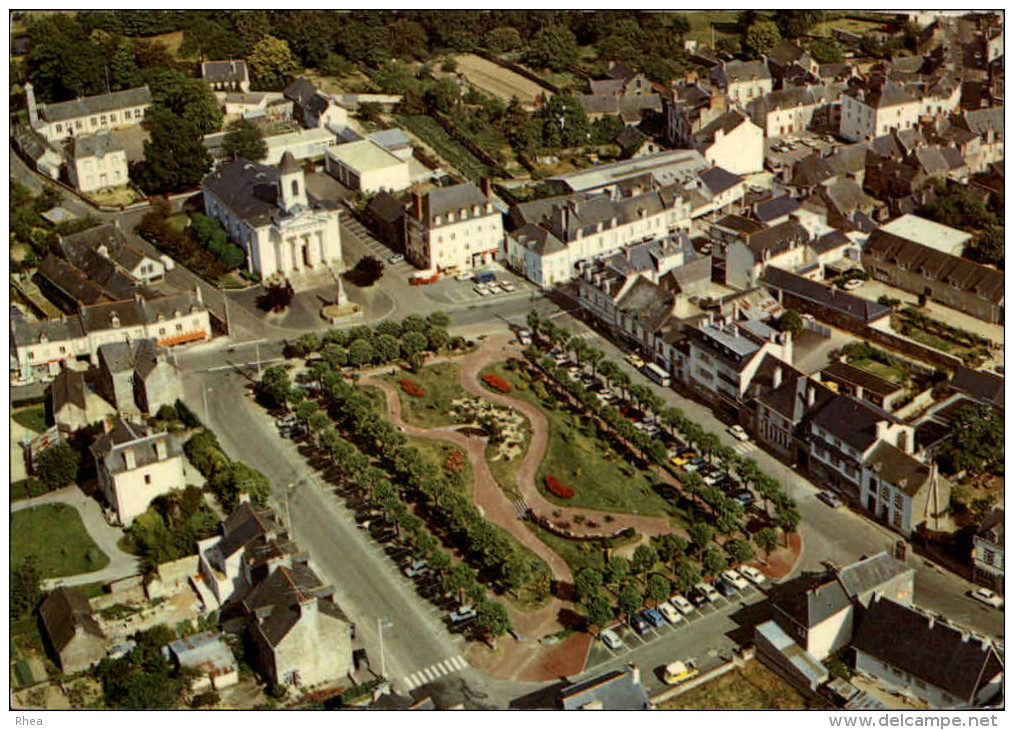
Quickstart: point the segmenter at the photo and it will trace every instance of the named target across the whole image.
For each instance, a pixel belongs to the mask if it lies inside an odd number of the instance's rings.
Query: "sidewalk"
[[[86,496],[78,486],[72,486],[30,499],[14,503],[10,507],[12,513],[18,511],[42,505],[62,503],[74,507],[78,512],[86,530],[95,543],[110,558],[110,563],[103,570],[52,579],[43,581],[43,590],[49,590],[61,586],[74,586],[97,582],[108,582],[135,575],[138,571],[137,558],[121,550],[117,543],[123,535],[122,531],[109,525],[104,518],[99,504],[94,500]]]

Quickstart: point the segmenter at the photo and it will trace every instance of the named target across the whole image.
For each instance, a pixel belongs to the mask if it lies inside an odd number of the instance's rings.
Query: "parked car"
[[[626,356],[625,360],[633,366],[639,369],[643,367],[645,363],[643,359],[639,356],[635,354],[631,353]]]
[[[620,637],[613,630],[605,630],[598,636],[608,648],[615,651],[624,649],[625,647]]]
[[[706,593],[697,587],[696,587],[688,593],[688,598],[694,607],[699,607],[708,602],[708,597]]]
[[[425,575],[430,571],[426,561],[418,560],[420,561],[415,561],[404,568],[403,572],[407,577],[412,578],[421,577]]]
[[[992,607],[999,609],[1003,607],[1003,599],[991,590],[982,587],[969,591],[970,597]]]
[[[707,465],[704,459],[700,457],[696,457],[689,462],[683,467],[685,471],[690,472],[694,472],[698,471],[703,467]]]
[[[500,282],[500,285],[503,290],[508,293],[514,292],[517,288],[516,285],[511,282]]]
[[[849,291],[857,289],[863,285],[863,280],[859,279],[850,279],[843,284],[842,288]]]
[[[523,329],[518,332],[517,336],[519,343],[525,346],[530,345],[532,342],[533,333],[527,329]]]
[[[730,598],[735,596],[737,592],[735,587],[733,585],[722,578],[717,578],[714,583],[714,586],[721,595]]]
[[[405,260],[403,254],[394,254],[388,258],[388,263],[392,264],[396,264],[401,262]]]
[[[663,680],[670,685],[677,685],[690,679],[699,673],[693,662],[689,661],[678,661],[668,664],[663,671]]]
[[[658,611],[669,623],[674,625],[683,621],[682,616],[678,610],[674,606],[667,602],[663,602],[658,607]]]
[[[657,609],[647,609],[640,614],[653,626],[657,628],[664,626],[666,622],[662,614]]]
[[[749,441],[750,437],[740,424],[735,424],[728,429],[728,432],[735,438],[740,441]]]
[[[630,620],[630,624],[639,635],[642,635],[648,631],[650,627],[649,623],[639,614],[631,614]]]
[[[723,479],[729,475],[721,470],[716,470],[708,473],[703,479],[704,483],[709,486],[713,486],[719,483]]]
[[[741,504],[746,509],[747,509],[754,504],[755,499],[752,493],[749,490],[743,489],[731,493],[730,496]]]
[[[741,566],[739,569],[739,573],[756,586],[760,586],[766,582],[766,577],[757,569],[750,566]]]
[[[477,612],[473,606],[468,605],[460,607],[454,611],[450,612],[447,616],[448,620],[453,623],[458,623],[476,618]]]
[[[488,286],[484,284],[478,284],[473,287],[473,289],[476,293],[483,297],[488,296],[490,293]]]
[[[709,602],[716,603],[720,596],[717,590],[709,583],[702,581],[695,586],[695,589],[701,591]]]
[[[669,599],[669,603],[675,607],[682,615],[688,615],[693,612],[693,605],[684,596],[679,593],[674,593]]]
[[[817,494],[817,498],[832,508],[837,508],[843,506],[843,502],[838,496],[833,493],[825,491],[822,491]]]
[[[454,278],[458,281],[470,281],[473,277],[473,273],[470,271],[463,271],[456,274]]]
[[[750,586],[748,582],[738,571],[731,569],[722,572],[722,578],[732,584],[736,589],[741,590],[747,589]]]

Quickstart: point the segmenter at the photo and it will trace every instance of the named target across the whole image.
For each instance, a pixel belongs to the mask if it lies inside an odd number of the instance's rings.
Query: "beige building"
[[[25,88],[30,125],[51,143],[71,137],[77,137],[140,124],[151,102],[151,94],[149,88],[145,86],[94,96],[81,98],[59,103],[38,105],[35,100],[34,91],[30,83],[26,83]]]
[[[64,674],[72,674],[88,670],[92,664],[102,659],[106,654],[107,639],[93,615],[87,598],[79,591],[73,588],[61,587],[53,591],[42,603],[39,609],[40,620],[50,646],[56,654],[55,658]]]
[[[432,190],[424,195],[414,194],[411,207],[405,214],[406,252],[408,260],[418,268],[448,271],[478,268],[493,262],[502,248],[504,237],[502,215],[495,205],[487,180],[482,191],[471,182]]]
[[[172,406],[182,395],[182,383],[179,370],[169,359],[166,348],[158,346],[152,338],[138,341],[106,343],[99,348],[97,385],[102,395],[122,413],[142,413],[153,415],[163,406]]]
[[[136,517],[146,511],[153,499],[174,489],[182,489],[185,485],[182,450],[176,439],[166,432],[151,433],[145,426],[118,418],[109,432],[101,436],[90,448],[95,460],[99,485],[110,508],[115,511],[118,521],[125,526],[130,525]]]
[[[764,131],[739,111],[729,111],[716,119],[693,135],[693,144],[703,154],[707,161],[732,173],[740,175],[760,172],[764,166]]]
[[[349,188],[367,193],[375,193],[382,190],[397,191],[405,189],[411,184],[408,160],[397,157],[369,138],[332,147],[326,151],[325,166],[327,172]]]
[[[71,138],[67,143],[67,160],[68,174],[71,184],[81,192],[93,192],[97,190],[125,185],[129,182],[126,153],[122,146],[107,132],[101,132],[97,134]]]
[[[290,567],[280,565],[266,578],[257,584],[241,602],[248,621],[247,627],[250,641],[254,649],[254,665],[271,684],[304,688],[310,688],[344,678],[353,668],[351,634],[351,623],[334,599],[334,587],[323,584],[305,562]]]
[[[905,88],[887,81],[881,88],[857,87],[842,95],[841,100],[841,117],[840,136],[850,141],[856,142],[869,140],[887,134],[892,130],[906,130],[917,126],[922,107],[922,100]]]

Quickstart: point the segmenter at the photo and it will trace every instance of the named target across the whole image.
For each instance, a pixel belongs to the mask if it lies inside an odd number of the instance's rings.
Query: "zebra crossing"
[[[512,503],[516,511],[519,519],[525,519],[530,511],[530,507],[527,502],[523,499],[519,499]]]
[[[403,677],[401,682],[408,691],[436,680],[441,677],[463,670],[469,666],[467,662],[460,654],[456,656],[433,664]]]
[[[756,449],[756,445],[751,442],[740,442],[732,447],[735,452],[739,455],[744,455],[753,451]]]

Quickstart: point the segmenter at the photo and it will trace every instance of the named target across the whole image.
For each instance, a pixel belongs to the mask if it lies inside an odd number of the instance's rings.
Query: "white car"
[[[473,277],[473,273],[469,271],[463,271],[456,274],[454,278],[458,281],[470,281]]]
[[[501,282],[500,285],[505,292],[510,293],[515,291],[517,287],[513,283],[509,282]]]
[[[477,613],[474,607],[469,605],[461,607],[452,612],[447,615],[448,620],[453,623],[457,623],[475,618]]]
[[[986,588],[978,588],[968,592],[970,597],[994,608],[1002,608],[1003,604],[1003,599],[992,591]]]
[[[709,583],[703,581],[695,585],[696,589],[702,593],[709,602],[714,603],[718,601],[721,597],[720,593]]]
[[[607,647],[615,651],[621,650],[625,648],[623,642],[615,632],[611,630],[604,630],[599,636],[600,638]]]
[[[850,279],[843,284],[842,288],[849,291],[857,289],[863,285],[863,281],[860,279]]]
[[[741,566],[738,571],[743,576],[748,580],[758,586],[762,585],[766,580],[766,576],[758,570],[750,566]]]
[[[735,438],[740,441],[748,441],[750,437],[740,424],[735,424],[728,429],[728,432]]]
[[[722,572],[722,577],[728,582],[733,585],[736,589],[741,591],[749,588],[749,584],[747,580],[740,575],[740,573],[735,570],[730,569]]]
[[[486,285],[482,284],[478,284],[473,287],[473,289],[476,293],[484,297],[490,295],[490,290]]]
[[[658,605],[658,610],[669,623],[675,625],[682,621],[682,617],[678,610],[668,603],[662,603]]]
[[[669,603],[672,605],[684,615],[688,615],[694,611],[693,605],[682,595],[677,593],[669,598]]]
[[[403,255],[399,254],[395,254],[388,258],[388,263],[392,264],[396,264],[401,262],[405,260]]]

